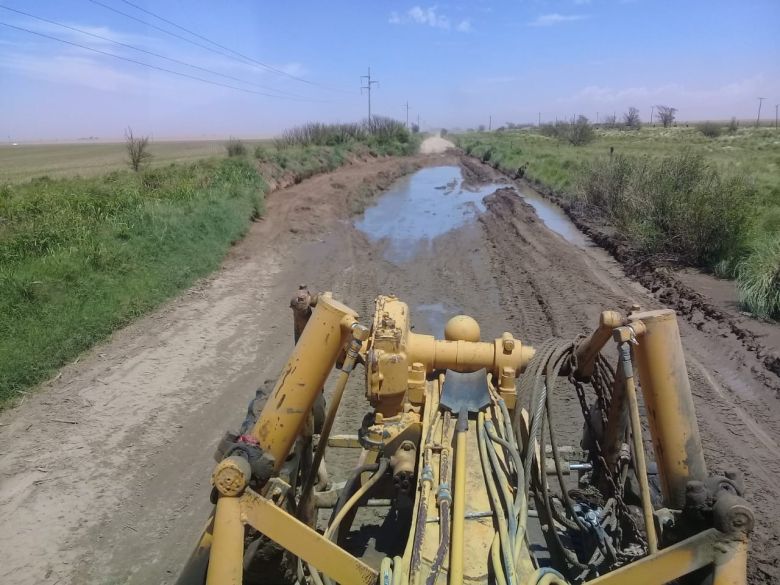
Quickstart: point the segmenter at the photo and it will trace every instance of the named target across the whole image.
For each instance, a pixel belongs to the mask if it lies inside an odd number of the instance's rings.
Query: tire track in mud
[[[749,579],[751,583],[773,583],[780,579],[780,530],[775,522],[780,515],[780,450],[776,438],[780,436],[780,412],[773,388],[752,356],[726,335],[715,335],[706,327],[679,319],[706,461],[711,473],[735,469],[743,473],[747,499],[754,508],[757,523],[749,559]],[[594,328],[600,309],[614,308],[623,311],[634,302],[651,309],[663,306],[648,290],[638,287],[622,274],[608,270],[610,259],[599,249],[580,249],[562,242],[562,238],[541,227],[531,207],[509,189],[487,198],[488,212],[480,218],[493,251],[492,262],[496,273],[507,279],[500,283],[503,305],[508,314],[519,314],[519,326],[529,324],[529,337],[545,332],[539,317],[527,314],[542,305],[549,331],[567,337]],[[578,409],[570,409],[568,416],[581,418]],[[477,173],[481,168],[470,160],[468,165]],[[485,176],[494,177],[493,169],[485,168]],[[522,303],[534,308],[526,311],[516,305]]]

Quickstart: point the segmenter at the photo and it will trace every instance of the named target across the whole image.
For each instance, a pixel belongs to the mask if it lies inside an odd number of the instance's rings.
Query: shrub
[[[577,146],[587,144],[593,141],[594,137],[594,132],[592,126],[586,117],[581,115],[569,125],[566,137],[571,144]]]
[[[759,239],[754,243],[750,252],[737,266],[737,285],[740,302],[752,313],[758,316],[780,318],[780,234],[768,235]]]
[[[727,127],[727,132],[730,134],[736,134],[738,130],[738,122],[736,118],[737,117],[732,117]]]
[[[624,125],[626,129],[635,130],[639,130],[641,126],[641,122],[638,108],[630,107],[628,111],[624,115]]]
[[[718,124],[708,121],[698,125],[697,128],[703,135],[709,138],[716,138],[720,136],[722,132],[721,128]]]
[[[658,114],[659,119],[665,129],[673,125],[677,109],[669,106],[661,105],[657,105],[656,107]]]
[[[316,122],[311,122],[303,125],[285,130],[280,138],[275,141],[278,148],[285,148],[291,146],[309,146],[313,145],[324,146],[332,146],[348,143],[352,141],[365,141],[368,135],[367,124],[356,123],[342,124],[327,124]]]
[[[648,252],[672,254],[687,263],[711,267],[725,258],[734,256],[742,247],[751,222],[756,193],[752,184],[740,177],[724,177],[701,156],[686,152],[681,154],[658,159],[649,157],[633,158],[617,155],[610,161],[593,164],[582,183],[582,194],[586,201],[598,207],[624,230],[633,234],[640,248]]]
[[[228,141],[225,146],[227,153],[229,157],[244,156],[246,155],[247,151],[246,147],[242,141],[236,138],[231,137]]]
[[[570,143],[575,146],[582,145],[589,143],[594,139],[595,135],[591,124],[585,116],[579,116],[570,122],[559,120],[554,124],[550,123],[542,124],[539,128],[539,132],[544,136],[555,138],[562,141]]]
[[[128,156],[128,161],[131,168],[137,173],[152,157],[151,153],[148,150],[149,136],[138,137],[134,136],[132,128],[128,127],[125,133],[125,143]]]
[[[612,129],[617,127],[617,118],[615,114],[609,115],[603,117],[602,126],[606,128]]]

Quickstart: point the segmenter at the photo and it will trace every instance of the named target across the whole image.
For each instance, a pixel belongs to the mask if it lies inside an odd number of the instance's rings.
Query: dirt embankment
[[[497,276],[506,314],[523,324],[517,330],[532,341],[548,332],[565,337],[593,327],[593,315],[597,307],[624,309],[635,302],[646,308],[669,306],[681,313],[681,331],[706,459],[710,473],[736,469],[744,475],[747,498],[756,511],[757,525],[753,538],[749,567],[750,583],[774,583],[780,581],[780,529],[775,520],[780,517],[780,403],[777,399],[779,379],[766,368],[761,355],[747,343],[745,335],[734,331],[727,319],[694,303],[687,307],[688,298],[666,283],[664,271],[640,266],[632,270],[600,248],[592,247],[583,250],[571,245],[561,245],[562,239],[548,230],[539,230],[540,221],[527,204],[508,188],[487,199],[488,213],[480,217],[493,248],[493,273]],[[506,177],[488,166],[466,158],[463,163],[473,174],[494,180]],[[527,184],[520,182],[517,189],[528,189]],[[576,407],[571,407],[570,416],[575,416]]]
[[[651,309],[664,304],[624,272],[620,264],[598,247],[578,248],[545,227],[530,207],[508,190],[487,198],[487,211],[478,218],[431,240],[407,261],[387,260],[387,242],[372,241],[354,227],[351,217],[380,188],[420,165],[460,163],[455,154],[405,159],[380,159],[351,165],[269,195],[266,214],[235,247],[218,272],[160,310],[121,331],[70,366],[14,410],[0,414],[0,582],[31,585],[172,583],[189,552],[208,512],[213,450],[224,429],[236,427],[257,387],[278,374],[292,346],[292,322],[287,308],[291,292],[303,281],[318,290],[329,290],[365,317],[371,314],[373,298],[380,293],[395,293],[409,303],[418,330],[425,330],[419,315],[426,309],[469,313],[480,321],[485,339],[509,330],[532,345],[554,335],[568,338],[593,328],[604,308],[624,309],[635,302]],[[780,576],[780,528],[772,524],[780,515],[780,407],[756,372],[757,357],[732,336],[722,337],[682,321],[682,332],[707,460],[712,470],[736,468],[744,473],[748,498],[757,510],[758,522],[750,564],[751,581],[768,584]],[[349,384],[335,432],[354,432],[367,406],[358,374]],[[579,440],[581,415],[576,397],[562,393],[555,401],[563,441]],[[486,166],[464,161],[466,180],[500,177]]]
[[[747,319],[737,311],[725,310],[695,288],[685,283],[679,278],[673,265],[666,259],[649,256],[640,252],[632,245],[630,237],[619,232],[588,211],[586,207],[558,194],[553,190],[538,182],[525,180],[525,183],[563,209],[575,225],[622,264],[627,274],[642,284],[667,306],[674,309],[694,326],[714,334],[735,336],[749,352],[753,352],[761,364],[775,376],[780,377],[780,347],[777,343],[780,327],[775,328]],[[767,379],[780,397],[780,383],[764,373],[756,372],[760,376]],[[767,329],[777,329],[768,335]]]

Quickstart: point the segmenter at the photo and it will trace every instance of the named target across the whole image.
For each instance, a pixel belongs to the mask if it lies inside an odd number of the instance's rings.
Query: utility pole
[[[651,111],[650,122],[651,127],[653,123],[654,109],[655,106],[651,106]]]
[[[418,112],[417,117],[417,122],[418,132],[421,129],[420,124],[420,115]]]
[[[597,126],[599,122],[599,113],[597,110],[596,121]]]
[[[777,131],[778,127],[778,108],[780,105],[780,104],[776,104],[775,107],[776,112],[775,119],[775,128]]]
[[[761,97],[757,98],[759,101],[758,113],[757,117],[756,126],[758,128],[760,124],[760,116],[762,103],[766,98],[764,97]]]
[[[364,89],[367,90],[368,96],[368,120],[369,130],[371,130],[373,126],[372,122],[371,105],[371,91],[374,84],[378,85],[379,82],[375,80],[372,80],[370,67],[368,67],[368,74],[364,76],[361,76],[361,80],[366,78],[366,86],[361,85],[361,94]]]
[[[492,115],[489,115],[489,124],[488,131],[491,131],[492,129]]]
[[[409,127],[409,104],[408,100],[407,100],[404,105],[406,110],[406,124],[407,130]]]
[[[542,126],[541,125],[541,112],[539,112],[538,115],[538,127]]]

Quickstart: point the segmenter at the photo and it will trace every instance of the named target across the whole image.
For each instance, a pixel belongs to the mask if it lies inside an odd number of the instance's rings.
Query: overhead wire
[[[252,94],[279,99],[293,100],[300,101],[298,98],[287,97],[253,90],[219,82],[162,67],[127,57],[122,56],[85,45],[21,27],[0,21],[0,25],[13,29],[45,38],[93,52],[120,60],[132,63],[163,72],[216,86],[222,87]]]
[[[153,24],[148,21],[122,11],[98,0],[89,0],[90,2],[152,28],[203,49],[239,62],[253,64],[266,70],[312,86],[330,90],[335,89],[318,83],[305,79],[246,55],[210,39],[159,15],[132,2],[121,0],[130,6],[174,27],[213,45],[221,50],[217,49]]]
[[[278,93],[282,96],[293,97],[307,99],[303,96],[269,87],[255,82],[239,78],[212,70],[207,68],[174,58],[170,57],[139,47],[88,31],[26,12],[0,4],[0,8],[50,24],[88,36],[112,43],[116,45],[124,47],[181,65],[202,71],[217,76],[227,79],[254,86],[259,88]]]

